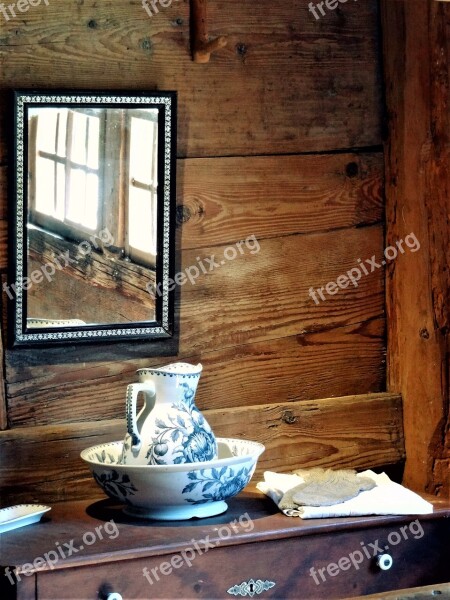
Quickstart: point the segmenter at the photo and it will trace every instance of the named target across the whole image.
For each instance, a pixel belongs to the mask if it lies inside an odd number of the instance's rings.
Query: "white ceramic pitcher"
[[[158,368],[146,368],[137,370],[139,382],[127,386],[126,406],[127,432],[124,442],[121,460],[122,464],[153,465],[165,465],[207,461],[217,458],[217,443],[210,426],[194,403],[194,398],[202,369],[202,364],[194,365],[181,362]],[[145,403],[140,413],[136,415],[137,398],[140,391],[144,393]]]

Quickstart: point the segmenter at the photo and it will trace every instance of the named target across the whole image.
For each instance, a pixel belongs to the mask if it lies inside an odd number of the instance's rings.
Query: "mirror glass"
[[[161,338],[171,335],[173,302],[168,288],[174,252],[173,212],[175,199],[175,126],[176,96],[174,92],[144,94],[128,93],[101,94],[95,93],[63,94],[23,91],[14,94],[15,151],[14,156],[15,188],[14,199],[16,250],[8,296],[12,299],[14,328],[13,335],[15,344],[72,340],[89,341],[132,337]]]

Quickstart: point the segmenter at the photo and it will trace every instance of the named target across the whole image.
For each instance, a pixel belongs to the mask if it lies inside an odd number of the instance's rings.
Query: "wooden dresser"
[[[250,488],[229,502],[229,509],[225,514],[208,519],[183,522],[142,522],[126,517],[119,506],[106,499],[56,504],[40,523],[2,534],[0,538],[0,600],[83,600],[194,599],[268,598],[297,600],[347,598],[402,588],[450,582],[450,502],[434,500],[435,514],[419,517],[361,517],[304,521],[287,517],[276,511],[274,505],[256,490]],[[386,554],[381,560],[384,571],[377,563],[379,554]],[[18,566],[18,580],[14,584],[13,572]],[[39,570],[30,571],[33,561]]]

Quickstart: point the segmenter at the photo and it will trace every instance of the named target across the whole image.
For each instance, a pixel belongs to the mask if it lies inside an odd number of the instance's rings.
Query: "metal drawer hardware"
[[[269,581],[267,580],[263,581],[259,579],[257,580],[250,579],[248,582],[242,582],[240,585],[236,585],[228,589],[227,591],[230,595],[239,596],[248,596],[252,597],[259,594],[272,588],[276,585],[275,582]]]
[[[377,556],[377,566],[382,570],[388,570],[392,567],[393,563],[393,559],[391,555],[386,553],[382,554]]]

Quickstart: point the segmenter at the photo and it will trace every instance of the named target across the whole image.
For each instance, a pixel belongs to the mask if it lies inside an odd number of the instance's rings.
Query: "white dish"
[[[0,510],[0,533],[16,529],[36,522],[40,520],[43,514],[51,510],[51,507],[45,505],[31,504],[21,504],[5,508]]]

